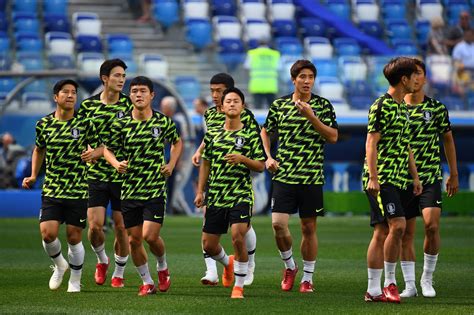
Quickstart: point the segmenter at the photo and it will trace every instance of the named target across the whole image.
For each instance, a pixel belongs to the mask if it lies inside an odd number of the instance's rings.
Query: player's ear
[[[151,99],[153,99],[155,95],[154,91],[153,93],[152,91],[151,93],[150,96],[151,94]]]

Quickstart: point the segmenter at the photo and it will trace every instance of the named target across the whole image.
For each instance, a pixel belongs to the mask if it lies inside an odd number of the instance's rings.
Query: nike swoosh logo
[[[82,223],[86,221],[86,219],[80,219],[81,224]]]
[[[248,216],[248,215],[243,216],[242,214],[240,217],[242,219],[249,217]]]
[[[164,217],[160,216],[154,215],[155,220],[156,219],[160,219]]]
[[[315,213],[319,213],[323,211],[324,209],[325,208],[322,208],[314,210],[317,212]]]
[[[442,201],[436,201],[436,204],[442,204]]]

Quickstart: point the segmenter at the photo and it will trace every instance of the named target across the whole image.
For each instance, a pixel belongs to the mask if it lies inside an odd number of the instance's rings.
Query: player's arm
[[[192,164],[197,167],[200,165],[200,162],[203,150],[205,145],[203,140],[200,145],[193,155],[192,158]]]
[[[422,193],[422,185],[419,179],[413,152],[412,151],[410,147],[409,154],[409,172],[413,180],[413,192],[416,197]]]
[[[235,165],[242,163],[243,164],[249,169],[253,171],[259,172],[263,172],[265,168],[265,162],[262,160],[254,160],[240,154],[225,154],[224,159],[227,163]]]
[[[103,155],[106,161],[111,165],[120,173],[126,173],[128,166],[128,162],[127,160],[121,161],[119,162],[116,157],[114,153],[110,148],[104,147],[103,148]]]
[[[198,183],[194,203],[196,207],[202,207],[204,204],[204,194],[206,183],[208,182],[208,178],[210,173],[210,161],[205,159],[203,159],[203,160],[200,167]]]
[[[445,154],[448,164],[450,174],[446,182],[446,190],[449,197],[455,195],[458,191],[459,186],[458,173],[456,158],[456,152],[453,135],[452,136],[452,131],[448,131],[443,134],[443,143]]]
[[[171,145],[170,152],[170,159],[168,164],[162,166],[161,169],[161,173],[166,177],[167,177],[171,176],[174,169],[181,155],[183,147],[183,143],[180,137],[178,140]]]
[[[32,154],[32,167],[31,176],[23,179],[22,186],[23,188],[30,189],[35,183],[40,170],[45,158],[46,151],[46,147],[41,147],[35,146],[35,147]]]
[[[94,163],[100,158],[104,155],[104,147],[105,146],[101,145],[94,149],[89,145],[88,144],[88,148],[81,154],[81,158],[84,162],[89,163]]]
[[[260,133],[260,137],[261,137],[264,150],[267,157],[267,159],[265,162],[265,167],[272,173],[278,170],[279,166],[279,164],[271,155],[271,144],[270,137],[265,127],[262,127]]]
[[[326,125],[314,114],[313,110],[309,104],[305,102],[299,101],[295,101],[295,105],[302,116],[306,118],[311,124],[316,131],[329,143],[336,143],[338,138],[338,130]]]
[[[377,162],[377,145],[380,140],[381,136],[380,132],[371,132],[367,134],[366,145],[366,160],[368,168],[369,176],[369,180],[366,189],[372,195],[376,196],[380,190],[380,186],[378,181]]]

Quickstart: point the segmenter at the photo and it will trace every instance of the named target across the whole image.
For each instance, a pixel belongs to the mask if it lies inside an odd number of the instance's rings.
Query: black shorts
[[[112,211],[121,211],[121,202],[120,198],[121,194],[121,183],[115,182],[108,182],[92,180],[89,180],[89,196],[88,207],[102,207],[107,208],[110,200]]]
[[[65,222],[66,224],[76,226],[84,229],[86,227],[87,215],[87,199],[67,199],[46,197],[42,197],[42,205],[40,210],[39,219],[40,222],[50,221],[52,220],[61,222],[61,223]]]
[[[406,192],[407,196],[406,201],[407,199],[406,205],[404,205],[406,219],[410,219],[421,215],[421,210],[428,208],[442,208],[442,203],[441,182],[437,181],[437,182],[423,186],[423,192],[418,196],[413,196],[413,187],[411,184],[408,188]]]
[[[320,216],[324,216],[323,197],[323,192],[322,185],[316,184],[287,184],[276,181],[273,181],[273,189],[271,203],[271,207],[272,213],[283,213],[294,214],[299,212],[299,218],[307,218]]]
[[[211,234],[226,234],[229,226],[235,223],[247,223],[249,226],[252,213],[252,208],[250,204],[246,203],[240,203],[230,208],[219,208],[211,206],[206,209],[203,228],[203,232]]]
[[[399,217],[405,217],[405,214],[403,206],[407,202],[404,199],[406,195],[403,190],[389,184],[384,184],[380,186],[380,191],[377,198],[370,194],[366,190],[366,194],[368,198],[371,209],[371,216],[370,225],[374,226],[377,224],[387,222],[387,218],[388,219]]]
[[[155,199],[145,200],[122,200],[122,213],[124,221],[125,228],[129,228],[143,224],[144,220],[158,223],[162,225],[164,220],[166,203],[164,197],[153,198]]]

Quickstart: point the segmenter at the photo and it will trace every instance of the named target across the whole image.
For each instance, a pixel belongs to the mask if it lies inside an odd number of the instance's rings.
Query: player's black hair
[[[137,76],[130,81],[130,90],[131,90],[133,86],[142,85],[146,86],[149,88],[150,92],[154,92],[154,87],[153,83],[148,77],[142,76]]]
[[[223,105],[225,97],[225,96],[230,93],[235,93],[241,98],[242,104],[245,104],[245,98],[243,92],[239,89],[235,87],[231,87],[231,88],[226,89],[223,93],[221,101]]]
[[[219,74],[215,74],[210,80],[210,84],[224,84],[226,88],[230,88],[234,87],[235,83],[233,77],[226,73],[217,73]]]
[[[56,96],[60,92],[64,85],[70,84],[74,86],[77,92],[78,87],[78,83],[75,81],[71,79],[65,79],[57,82],[56,83],[53,88],[53,92]]]
[[[393,87],[400,83],[403,76],[405,76],[408,78],[417,71],[416,64],[414,58],[402,57],[397,57],[390,60],[385,66],[383,70],[384,76],[388,80],[389,84]]]
[[[426,67],[425,63],[421,60],[417,58],[413,58],[415,63],[415,65],[416,65],[422,68],[424,74],[426,77]]]
[[[315,66],[311,61],[303,59],[300,60],[297,60],[292,66],[290,70],[290,74],[292,79],[296,79],[296,78],[303,69],[308,69],[312,71],[314,75],[315,79],[317,75],[317,70]]]
[[[110,59],[103,62],[100,68],[99,77],[103,84],[102,77],[104,75],[109,77],[112,70],[112,69],[118,66],[123,68],[125,71],[127,68],[127,66],[123,60],[117,58],[115,59]]]

